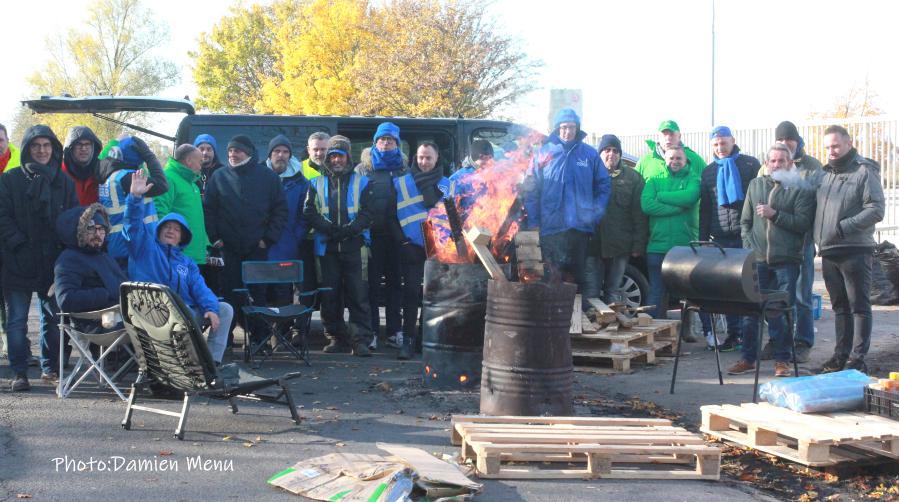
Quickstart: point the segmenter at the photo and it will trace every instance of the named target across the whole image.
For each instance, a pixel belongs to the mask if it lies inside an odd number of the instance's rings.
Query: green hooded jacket
[[[697,239],[698,231],[700,188],[700,177],[694,171],[689,161],[686,166],[673,175],[665,165],[664,175],[647,179],[641,198],[642,209],[649,217],[649,242],[646,253],[666,253],[674,246],[688,246],[690,242]]]
[[[199,188],[196,184],[199,175],[170,157],[164,170],[170,189],[164,194],[154,197],[155,207],[160,220],[171,212],[181,215],[187,223],[193,236],[191,241],[183,250],[184,255],[191,259],[198,265],[205,265],[208,241],[202,204]]]
[[[664,158],[657,153],[656,148],[656,142],[651,140],[645,140],[651,152],[641,157],[634,169],[646,180],[660,176],[667,176],[668,172],[665,163]],[[701,174],[702,168],[708,164],[701,156],[689,148],[684,145],[684,150],[688,161],[691,166],[702,166],[697,168],[697,177]]]

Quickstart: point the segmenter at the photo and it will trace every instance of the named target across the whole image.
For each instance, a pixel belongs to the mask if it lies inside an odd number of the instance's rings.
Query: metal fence
[[[829,125],[841,125],[849,131],[854,145],[863,156],[874,160],[881,165],[881,176],[886,202],[886,212],[882,225],[899,225],[899,160],[899,120],[883,116],[852,119],[834,119],[797,124],[800,134],[806,142],[806,153],[826,164],[826,153],[823,147],[823,132]],[[742,153],[754,156],[763,162],[769,146],[775,141],[775,127],[756,129],[732,129],[736,144],[740,147]],[[682,142],[710,163],[714,157],[709,138],[710,131],[682,133]],[[643,135],[619,135],[624,152],[638,158],[650,152],[646,140],[657,141],[657,133]],[[598,146],[600,136],[592,135],[588,140],[594,147]],[[888,230],[884,234],[899,235],[896,230]]]

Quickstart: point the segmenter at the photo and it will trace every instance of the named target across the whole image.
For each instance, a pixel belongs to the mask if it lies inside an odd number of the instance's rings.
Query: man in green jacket
[[[686,246],[698,237],[698,216],[700,193],[700,177],[693,170],[702,168],[704,164],[693,165],[687,158],[684,147],[677,145],[672,145],[665,151],[666,175],[647,179],[641,198],[642,209],[649,217],[649,243],[647,249],[647,266],[649,275],[650,289],[648,304],[656,307],[649,313],[655,318],[664,311],[662,302],[666,292],[661,275],[662,263],[668,251],[675,246]]]
[[[770,147],[767,155],[765,176],[755,178],[750,182],[741,217],[741,233],[744,249],[754,249],[760,288],[789,292],[789,306],[795,305],[797,281],[802,260],[806,234],[810,229],[815,214],[816,194],[793,166],[792,151],[783,143],[776,143]],[[776,317],[767,317],[769,333],[774,346],[775,377],[786,377],[790,375],[789,363],[792,358],[791,344],[788,336],[785,316],[781,314]],[[742,358],[726,371],[730,374],[741,374],[755,370],[759,338],[759,321],[757,317],[749,316],[744,318],[742,334]]]
[[[645,140],[651,152],[642,157],[635,166],[636,171],[646,180],[659,176],[664,177],[668,175],[668,170],[666,166],[665,152],[673,146],[681,146],[686,155],[686,159],[696,172],[697,177],[701,174],[702,169],[707,163],[701,156],[683,145],[678,124],[672,120],[666,120],[659,125],[658,141]]]
[[[165,193],[154,198],[157,213],[160,219],[171,213],[180,214],[186,221],[193,234],[191,241],[183,250],[183,254],[194,261],[198,265],[206,265],[206,258],[208,241],[199,187],[196,183],[200,176],[200,171],[202,167],[202,155],[197,147],[190,144],[183,144],[176,149],[174,158],[169,159],[164,170],[170,189]]]

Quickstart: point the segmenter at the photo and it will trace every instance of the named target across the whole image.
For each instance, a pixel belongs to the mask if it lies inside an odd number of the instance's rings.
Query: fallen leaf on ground
[[[334,411],[339,410],[339,407],[335,406],[329,406],[325,409]]]
[[[145,480],[148,482],[154,482],[158,480],[157,478],[149,478]]]
[[[316,401],[311,404],[321,404],[321,401]]]
[[[336,443],[335,446],[340,446],[338,447],[346,446],[346,444],[344,443]]]
[[[740,478],[741,481],[751,482],[755,482],[757,481],[757,477],[749,473],[743,473]]]
[[[228,437],[224,437],[223,440],[230,440],[231,438],[229,435]]]
[[[242,444],[244,445],[243,446],[247,447],[251,447],[255,445],[252,443],[246,442]]]
[[[814,488],[814,486],[810,484],[806,484],[808,485],[804,485],[803,488],[807,490],[813,490]]]
[[[404,411],[403,410],[399,410],[395,413],[398,414],[404,414]]]
[[[28,499],[33,498],[31,495],[27,494],[17,494],[17,498],[22,499]]]
[[[201,446],[201,443],[194,443],[191,445],[196,446]]]
[[[170,451],[161,451],[160,450],[159,455],[172,455],[172,452]]]
[[[435,420],[439,418],[435,415],[431,415],[429,419],[431,420]]]

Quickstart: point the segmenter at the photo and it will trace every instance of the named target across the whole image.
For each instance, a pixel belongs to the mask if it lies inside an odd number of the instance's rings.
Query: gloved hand
[[[146,162],[150,159],[156,159],[156,157],[151,150],[147,144],[141,139],[135,136],[136,137],[132,137],[134,144],[129,147],[136,152],[140,158]]]
[[[353,229],[348,226],[343,226],[334,234],[326,238],[323,242],[341,242],[349,238],[353,237],[355,233],[354,233]]]

